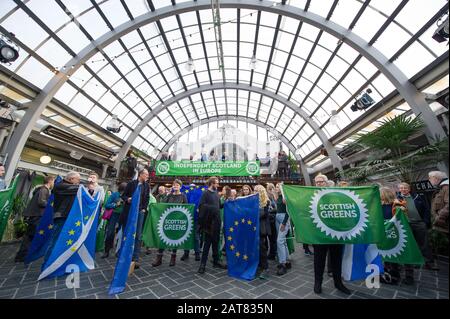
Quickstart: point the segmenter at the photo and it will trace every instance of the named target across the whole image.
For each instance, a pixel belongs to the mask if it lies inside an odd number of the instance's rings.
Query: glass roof
[[[289,100],[299,107],[322,128],[327,138],[331,138],[356,119],[364,116],[364,112],[352,112],[350,107],[360,93],[368,88],[372,89],[371,96],[377,103],[395,90],[394,86],[365,58],[349,46],[331,35],[301,21],[267,12],[233,8],[220,8],[224,69],[220,70],[218,53],[211,9],[189,12],[165,18],[128,33],[96,54],[72,75],[57,93],[55,97],[83,116],[104,128],[113,114],[117,114],[123,125],[122,131],[116,135],[125,141],[150,111],[168,99],[187,90],[210,84],[237,83],[267,90]],[[139,0],[1,0],[0,5],[0,23],[2,32],[13,32],[22,45],[20,58],[7,67],[41,89],[58,72],[64,72],[73,66],[65,64],[92,41],[132,19],[160,8],[193,1]],[[447,0],[412,1],[356,0],[293,0],[289,1],[275,1],[275,6],[283,3],[323,16],[360,36],[389,58],[410,78],[449,49],[445,46],[430,38],[436,28],[437,12],[447,5]],[[160,151],[175,134],[188,126],[208,118],[223,115],[245,116],[262,122],[274,128],[298,148],[298,154],[305,158],[322,144],[317,134],[294,110],[271,98],[254,92],[232,89],[215,89],[192,95],[166,107],[141,131],[132,145],[152,155]],[[52,119],[108,147],[117,147],[73,122],[54,114]],[[338,111],[339,122],[331,124],[330,117],[333,110]],[[256,69],[251,69],[250,64],[253,54],[257,59]],[[410,109],[404,105],[392,112],[401,113]],[[193,58],[194,70],[187,68],[188,59]],[[337,144],[340,148],[352,139]],[[368,126],[363,132],[371,130]]]

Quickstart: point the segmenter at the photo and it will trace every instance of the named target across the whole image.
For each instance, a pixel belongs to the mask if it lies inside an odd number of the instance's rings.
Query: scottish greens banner
[[[146,247],[170,249],[194,249],[194,204],[179,204],[155,203],[150,205],[150,209],[151,213],[146,220],[143,231],[142,239]]]
[[[156,168],[156,175],[161,176],[216,176],[214,175],[223,176],[260,176],[260,161],[213,161],[209,162],[193,161],[157,161]]]
[[[283,185],[282,190],[287,206],[288,213],[294,225],[296,240],[301,243],[314,244],[347,243],[363,243],[368,244],[381,242],[385,236],[382,210],[379,191],[377,186],[367,187],[325,188]]]
[[[7,226],[9,217],[11,213],[13,204],[14,196],[16,189],[16,185],[18,180],[18,176],[16,176],[16,177],[12,183],[9,188],[0,191],[0,242],[1,242],[4,232]]]
[[[424,259],[413,235],[407,219],[404,212],[398,207],[395,214],[392,219],[385,221],[385,237],[383,241],[377,244],[377,247],[380,254],[385,262],[404,264],[417,264],[421,265],[424,264]]]

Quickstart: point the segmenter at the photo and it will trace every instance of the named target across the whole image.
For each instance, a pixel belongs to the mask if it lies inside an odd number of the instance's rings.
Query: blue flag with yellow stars
[[[83,272],[94,269],[95,245],[95,241],[97,226],[100,201],[100,192],[94,198],[89,194],[86,186],[80,185],[71,209],[48,260],[44,264],[38,280],[59,276],[72,272],[74,265],[78,267],[77,272]]]
[[[186,195],[189,204],[193,204],[195,205],[194,214],[194,221],[197,221],[198,215],[198,205],[201,197],[203,193],[207,188],[207,186],[186,185],[183,185],[180,191]]]
[[[138,186],[133,194],[129,213],[119,252],[119,257],[116,264],[113,278],[109,290],[109,294],[111,295],[120,293],[124,291],[131,263],[134,250],[137,223],[139,211],[139,206],[141,189],[141,185]]]
[[[47,204],[36,231],[24,262],[28,264],[44,256],[45,255],[50,243],[51,236],[53,229],[53,210],[54,194],[51,194],[47,202]],[[55,185],[60,183],[63,179],[58,175],[55,180]]]
[[[226,201],[224,205],[224,227],[226,243],[226,253],[228,269],[228,275],[239,279],[250,280],[255,278],[259,262],[259,196],[256,194],[232,200]]]

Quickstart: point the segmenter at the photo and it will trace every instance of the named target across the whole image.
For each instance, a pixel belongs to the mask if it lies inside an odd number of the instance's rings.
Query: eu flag
[[[95,246],[95,238],[96,234],[100,201],[100,192],[94,198],[90,195],[86,187],[80,185],[71,209],[48,260],[44,264],[38,280],[48,277],[49,278],[63,275],[72,271],[65,271],[68,265],[77,265],[81,273],[94,268]]]
[[[259,262],[259,194],[239,198],[235,200],[226,201],[224,205],[224,225],[226,244],[226,253],[229,276],[234,277],[239,279],[250,280],[254,279],[256,274]]]
[[[186,185],[183,185],[180,191],[186,195],[188,202],[188,203],[193,204],[195,205],[194,214],[194,221],[197,221],[198,215],[198,205],[201,197],[203,193],[207,188],[207,186]]]
[[[54,194],[51,194],[47,202],[47,204],[38,226],[37,228],[28,252],[24,261],[26,265],[44,256],[47,250],[50,243],[51,236],[53,229],[53,210]],[[55,185],[60,183],[62,179],[59,175],[55,180]]]
[[[137,223],[139,211],[139,206],[141,189],[141,185],[138,186],[133,194],[129,213],[125,229],[123,232],[123,237],[121,240],[121,244],[119,252],[119,257],[116,264],[113,278],[109,290],[109,295],[120,293],[124,291],[131,263],[134,250]]]

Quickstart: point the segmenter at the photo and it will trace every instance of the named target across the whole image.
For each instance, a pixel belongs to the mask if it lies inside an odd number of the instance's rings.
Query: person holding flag
[[[71,209],[78,192],[80,185],[80,180],[81,178],[79,173],[74,171],[69,171],[63,181],[56,185],[53,190],[55,197],[54,196],[53,215],[53,224],[48,226],[48,228],[53,230],[51,234],[50,242],[44,260],[45,265],[52,252],[57,240]]]
[[[350,290],[344,286],[341,276],[342,266],[342,262],[343,244],[314,244],[314,277],[315,275],[314,292],[319,295],[322,291],[322,287],[323,275],[325,267],[327,252],[329,252],[331,261],[334,284],[337,289],[346,294],[351,294]],[[316,187],[328,187],[328,178],[324,175],[320,174],[315,177],[314,181]]]
[[[124,231],[126,228],[132,202],[134,192],[140,184],[140,199],[138,205],[138,212],[136,230],[134,235],[135,241],[132,259],[135,263],[133,268],[138,269],[140,266],[139,261],[141,246],[141,236],[142,232],[145,213],[147,209],[149,201],[150,186],[147,182],[149,175],[148,171],[145,169],[143,169],[138,172],[138,178],[128,183],[126,187],[124,192],[121,197],[124,203],[123,211],[120,215],[120,219],[119,223]]]
[[[291,263],[287,261],[289,254],[287,245],[286,236],[290,228],[289,216],[287,212],[285,199],[283,197],[281,191],[281,184],[277,184],[275,190],[275,196],[277,208],[276,220],[277,240],[277,252],[279,265],[277,267],[278,269],[276,274],[280,276],[286,274],[287,270],[291,268]]]
[[[200,228],[200,232],[204,232],[205,236],[205,241],[204,243],[200,266],[198,270],[198,274],[203,274],[205,270],[210,248],[212,244],[213,258],[213,267],[225,269],[227,267],[219,262],[219,251],[218,243],[219,245],[221,223],[220,216],[220,208],[221,208],[219,195],[217,191],[219,186],[219,179],[213,176],[209,178],[207,183],[208,189],[204,191],[199,203],[199,215],[198,220]]]
[[[25,209],[23,213],[24,219],[28,226],[26,232],[23,237],[21,245],[17,253],[15,258],[15,262],[24,262],[26,256],[28,252],[30,246],[35,235],[36,228],[39,224],[41,218],[47,205],[48,200],[50,196],[51,190],[53,189],[54,185],[55,178],[52,176],[44,176],[44,184],[41,186],[36,188],[33,192],[32,198]]]
[[[254,192],[259,195],[259,217],[260,227],[259,250],[259,271],[259,279],[266,279],[267,275],[268,266],[267,249],[268,251],[267,242],[267,238],[271,233],[269,218],[269,213],[270,201],[268,197],[267,193],[265,189],[262,185],[256,185]]]
[[[174,179],[172,186],[173,192],[168,195],[163,202],[165,203],[186,204],[188,203],[187,198],[185,194],[180,192],[182,186],[182,182],[178,179]],[[164,248],[159,248],[158,253],[155,260],[152,264],[153,267],[159,267],[162,263],[162,259],[164,251]],[[173,248],[170,261],[169,266],[175,266],[176,262],[176,256],[177,250]]]

